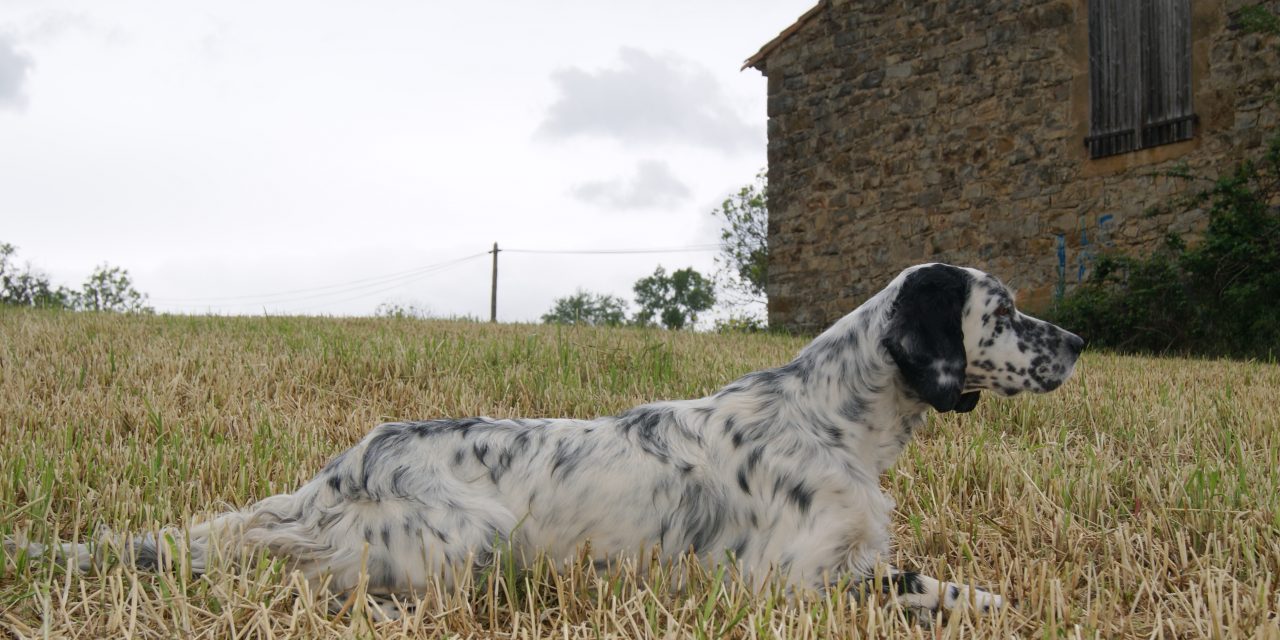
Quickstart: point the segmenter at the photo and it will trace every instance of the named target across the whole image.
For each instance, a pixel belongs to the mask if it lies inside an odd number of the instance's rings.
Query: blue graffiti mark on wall
[[[1077,284],[1084,282],[1099,253],[1104,253],[1114,246],[1112,235],[1115,219],[1114,214],[1104,214],[1098,218],[1094,235],[1095,241],[1091,244],[1088,226],[1084,217],[1080,217],[1078,224],[1079,241],[1074,256],[1070,256],[1065,234],[1055,234],[1058,282],[1055,288],[1055,299],[1061,300],[1065,293],[1069,265],[1073,265]]]
[[[1083,282],[1087,269],[1087,264],[1091,261],[1092,253],[1090,250],[1087,229],[1081,227],[1080,232],[1080,245],[1079,258],[1077,268],[1077,283]]]
[[[1065,238],[1064,234],[1056,234],[1056,250],[1058,262],[1057,269],[1058,280],[1055,289],[1055,299],[1060,301],[1065,293],[1065,275],[1067,260]]]

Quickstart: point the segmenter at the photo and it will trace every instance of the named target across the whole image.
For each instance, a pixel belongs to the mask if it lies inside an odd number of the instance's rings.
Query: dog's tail
[[[223,514],[187,529],[168,527],[155,531],[133,535],[123,535],[101,527],[92,540],[87,542],[42,544],[38,543],[24,543],[7,537],[4,543],[7,554],[14,555],[25,551],[29,558],[48,558],[70,569],[86,572],[112,564],[113,559],[145,571],[156,571],[185,566],[194,574],[202,574],[208,569],[218,552],[233,549],[243,537],[244,526],[249,519],[248,513],[233,512]]]
[[[81,543],[57,543],[53,544],[25,543],[9,538],[4,539],[5,550],[10,556],[25,552],[31,558],[48,558],[71,569],[85,572],[106,566],[113,558],[141,570],[153,571],[181,568],[200,575],[220,560],[238,561],[245,554],[262,550],[296,559],[315,559],[326,554],[329,546],[305,536],[303,528],[290,526],[296,519],[298,496],[286,494],[267,498],[241,511],[228,512],[187,528],[171,527],[136,535],[122,535],[101,528],[92,541]]]

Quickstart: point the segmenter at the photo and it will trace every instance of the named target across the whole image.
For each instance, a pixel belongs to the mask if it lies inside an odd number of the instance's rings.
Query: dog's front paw
[[[983,614],[993,613],[1006,606],[1006,600],[1002,596],[979,589],[955,584],[948,584],[943,599],[943,609],[950,610],[968,609]]]

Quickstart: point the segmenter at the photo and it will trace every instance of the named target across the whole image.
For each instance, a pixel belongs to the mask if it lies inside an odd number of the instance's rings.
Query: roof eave
[[[792,24],[785,29],[777,36],[761,47],[758,52],[746,60],[739,71],[749,68],[755,68],[763,72],[765,71],[764,61],[770,54],[811,20],[822,12],[828,4],[828,0],[819,0],[817,4],[802,15]]]

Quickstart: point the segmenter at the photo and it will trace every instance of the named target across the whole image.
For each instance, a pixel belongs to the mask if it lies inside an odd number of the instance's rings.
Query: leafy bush
[[[620,298],[605,294],[599,294],[578,290],[575,294],[554,300],[552,309],[541,317],[542,322],[552,324],[598,326],[622,326],[626,321],[626,302]]]
[[[425,319],[432,318],[433,314],[428,306],[419,302],[385,301],[376,306],[373,316],[400,319]]]
[[[1209,222],[1201,242],[1191,245],[1172,233],[1162,248],[1146,257],[1112,256],[1102,259],[1088,281],[1066,297],[1052,314],[1055,319],[1085,336],[1094,345],[1128,351],[1189,353],[1216,356],[1275,358],[1280,352],[1280,134],[1271,140],[1262,158],[1243,162],[1180,205],[1208,209]],[[1184,169],[1170,174],[1193,180]]]
[[[19,270],[15,263],[17,247],[6,243],[0,243],[0,305],[64,309],[71,310],[129,312],[150,312],[154,310],[146,304],[149,296],[137,291],[127,270],[105,264],[98,266],[83,284],[81,290],[74,290],[60,285],[54,286],[47,275],[29,264]]]
[[[731,313],[728,317],[715,320],[714,331],[721,334],[748,334],[769,332],[770,330],[765,321],[756,316],[738,313]]]

